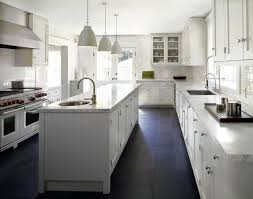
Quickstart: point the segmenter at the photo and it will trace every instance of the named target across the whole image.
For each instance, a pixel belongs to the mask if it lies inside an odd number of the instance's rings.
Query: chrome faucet
[[[80,85],[80,83],[84,80],[90,80],[92,82],[93,88],[93,94],[91,98],[90,99],[92,102],[92,104],[96,104],[96,93],[95,82],[90,78],[84,77],[86,78],[83,78],[79,80],[77,85],[77,89],[79,89]]]
[[[214,87],[215,90],[213,91],[217,91],[216,85],[216,76],[212,73],[207,73],[204,77],[204,81],[206,82],[205,87],[207,90],[209,87],[208,79],[212,79],[210,78],[207,77],[210,76],[210,75],[214,77],[213,78],[211,78],[215,80],[215,89]]]

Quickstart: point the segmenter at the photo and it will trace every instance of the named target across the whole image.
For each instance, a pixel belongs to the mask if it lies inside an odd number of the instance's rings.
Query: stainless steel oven
[[[20,115],[23,109],[23,107],[19,107],[21,108],[17,108],[9,110],[2,111],[0,114],[0,127],[1,137],[0,142],[1,148],[13,142],[19,138],[20,134],[19,121],[20,123]]]
[[[21,126],[22,124],[21,133],[21,137],[22,137],[28,134],[33,133],[38,133],[39,129],[39,114],[38,109],[46,105],[47,102],[43,100],[42,101],[38,101],[27,105],[25,105],[24,109],[21,115],[22,115],[21,120]]]

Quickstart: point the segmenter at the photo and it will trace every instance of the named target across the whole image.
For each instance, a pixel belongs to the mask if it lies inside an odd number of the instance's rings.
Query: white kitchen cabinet
[[[225,58],[225,53],[227,52],[226,41],[227,37],[225,37],[225,32],[226,18],[224,13],[225,11],[225,2],[228,0],[214,0],[213,4],[214,16],[215,32],[215,61],[223,61]]]
[[[109,142],[110,166],[113,167],[116,163],[119,151],[119,117],[118,112],[119,114],[119,109],[117,109],[112,112],[110,120],[110,128],[109,133],[110,131],[109,139],[110,137]]]
[[[139,105],[142,106],[173,106],[174,104],[174,82],[166,81],[146,81],[142,80],[136,82],[142,84],[139,91]]]
[[[152,65],[157,66],[162,66],[180,64],[181,62],[181,34],[152,34],[151,37],[151,41],[152,49],[151,53],[152,61],[151,60]]]
[[[38,37],[41,41],[39,49],[16,49],[15,58],[15,66],[25,67],[36,66],[46,66],[48,65],[48,61],[49,37],[49,25],[48,20],[44,18],[34,14],[29,14],[29,27]]]
[[[130,99],[128,99],[125,104],[125,113],[126,129],[126,137],[128,137],[130,133],[131,129],[131,103]]]
[[[246,60],[253,59],[253,43],[252,39],[253,35],[252,19],[253,15],[253,5],[252,1],[248,0],[214,0],[213,7],[214,11],[215,23],[215,62],[224,61],[241,61]]]
[[[198,186],[202,188],[202,177],[203,159],[203,147],[205,146],[202,146],[202,137],[204,136],[205,132],[199,125],[200,124],[197,124],[195,136],[194,153],[195,157],[194,162],[195,170],[196,182],[198,185]]]
[[[119,124],[119,129],[118,127],[119,133],[119,147],[122,148],[124,147],[126,139],[126,120],[125,116],[126,118],[125,109],[125,102],[123,102],[120,106],[118,111],[118,115],[119,119],[118,118]]]
[[[187,116],[187,134],[187,145],[189,157],[193,165],[194,165],[194,161],[195,149],[194,150],[195,142],[195,133],[198,131],[195,128],[194,124],[197,120],[194,113],[193,109],[189,106],[187,108],[188,111]]]
[[[244,34],[243,38],[245,42],[244,43],[244,59],[253,59],[253,1],[251,0],[243,0],[243,22],[244,20],[243,33]]]
[[[184,30],[183,39],[183,56],[182,60],[184,65],[199,66],[204,66],[206,65],[207,53],[207,38],[206,34],[207,34],[206,26],[206,22],[204,18],[200,17],[192,17],[194,18],[190,18],[185,26]]]
[[[226,7],[225,7],[227,19],[226,30],[225,34],[228,38],[227,43],[228,41],[227,48],[227,60],[242,60],[243,58],[243,46],[244,42],[242,41],[243,35],[243,14],[242,5],[243,0],[227,0],[226,3]]]

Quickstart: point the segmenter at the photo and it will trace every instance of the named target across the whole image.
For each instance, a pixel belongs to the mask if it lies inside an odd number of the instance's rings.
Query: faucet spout
[[[80,87],[80,83],[84,80],[90,80],[92,82],[93,88],[93,94],[91,98],[92,104],[96,104],[96,89],[94,80],[90,79],[92,78],[84,77],[86,78],[83,78],[78,81],[77,88],[78,90]]]
[[[212,79],[214,79],[215,83],[215,93],[217,91],[216,82],[216,76],[212,73],[208,73],[204,76],[204,80],[206,81],[206,86],[207,90],[209,87],[208,83],[208,79],[209,79],[211,78],[207,78],[211,75],[213,78]]]

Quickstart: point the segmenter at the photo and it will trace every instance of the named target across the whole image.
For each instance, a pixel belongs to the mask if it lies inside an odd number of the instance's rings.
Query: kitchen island
[[[131,133],[136,123],[138,123],[138,92],[139,84],[108,84],[97,89],[97,103],[93,105],[89,104],[77,106],[60,106],[60,102],[52,104],[47,107],[40,109],[40,126],[41,130],[39,136],[39,192],[42,193],[46,191],[98,191],[106,194],[110,193],[110,177],[117,163]],[[82,94],[63,101],[63,102],[84,100],[85,96]]]

